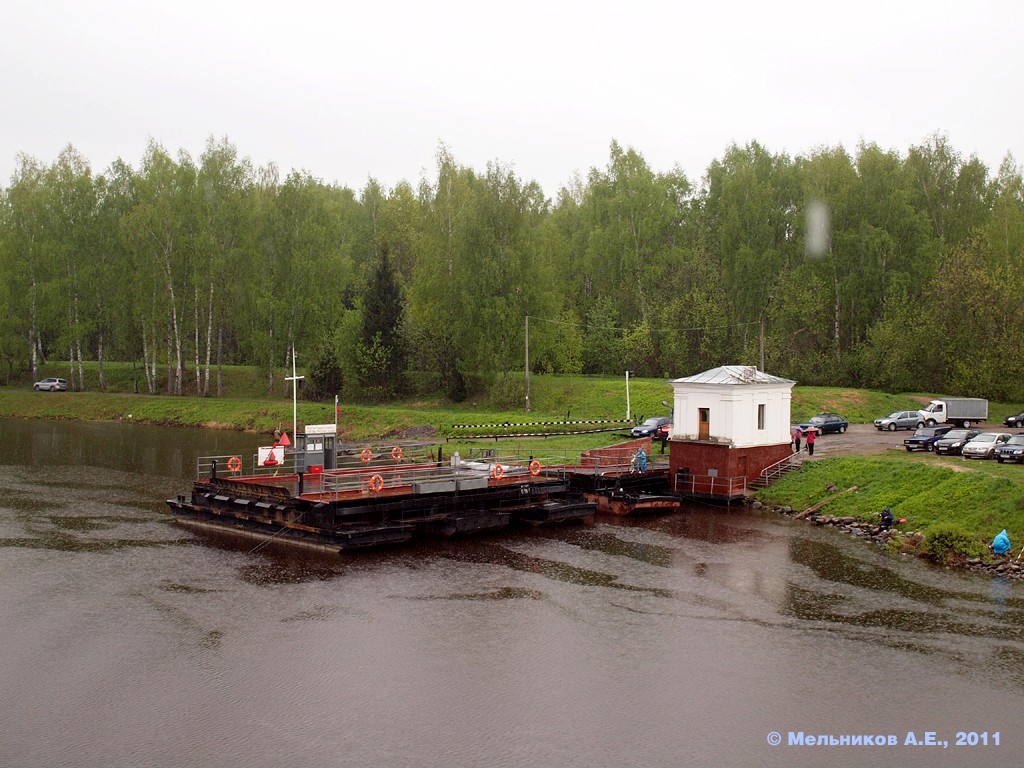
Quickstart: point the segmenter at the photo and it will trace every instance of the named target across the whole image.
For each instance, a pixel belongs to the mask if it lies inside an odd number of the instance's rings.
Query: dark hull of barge
[[[400,544],[418,538],[435,536],[450,537],[503,529],[516,524],[535,526],[578,521],[594,515],[598,505],[570,495],[569,482],[566,478],[524,477],[500,478],[471,476],[455,479],[414,483],[375,491],[367,487],[348,492],[324,492],[323,477],[243,477],[196,480],[190,497],[182,496],[166,501],[179,522],[252,536],[264,537],[342,552]]]
[[[682,496],[669,492],[669,481],[668,470],[664,468],[655,468],[648,471],[616,473],[579,471],[571,475],[571,489],[583,499],[596,505],[598,513],[618,516],[652,514],[663,514],[680,511],[682,507]]]

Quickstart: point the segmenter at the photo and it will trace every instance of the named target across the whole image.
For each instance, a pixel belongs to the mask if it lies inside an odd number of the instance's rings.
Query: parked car
[[[963,446],[962,451],[962,455],[966,458],[980,458],[985,459],[992,458],[997,447],[1005,443],[1010,439],[1011,435],[1007,433],[983,432],[978,435]]]
[[[66,379],[61,378],[49,377],[34,383],[34,390],[39,391],[67,391],[68,387]]]
[[[908,452],[916,450],[932,451],[936,442],[950,432],[952,427],[948,425],[942,426],[926,427],[918,428],[914,434],[904,440],[904,447]]]
[[[659,437],[658,430],[663,427],[668,428],[671,423],[671,417],[664,416],[660,417],[650,417],[640,424],[632,428],[631,435],[634,438],[650,437],[654,438]]]
[[[1003,463],[1006,461],[1014,461],[1018,463],[1024,463],[1024,434],[1012,435],[1005,443],[997,446],[994,450],[994,456],[999,463]]]
[[[969,430],[963,429],[953,429],[940,439],[934,443],[934,450],[936,454],[945,455],[960,455],[963,447],[966,442],[980,434],[980,430],[974,429]]]
[[[1004,425],[1013,428],[1019,428],[1024,426],[1024,412],[1014,414],[1007,417],[1003,420]]]
[[[919,411],[913,410],[906,410],[894,412],[887,416],[875,420],[874,424],[878,430],[883,430],[894,431],[898,429],[916,429],[924,426],[924,421]]]
[[[815,430],[820,434],[831,433],[845,433],[850,423],[845,418],[833,413],[822,413],[814,416],[808,420],[799,424],[799,428],[805,433],[810,430]]]

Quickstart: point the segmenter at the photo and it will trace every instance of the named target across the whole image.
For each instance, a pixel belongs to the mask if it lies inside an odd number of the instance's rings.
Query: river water
[[[128,425],[2,420],[0,451],[0,766],[93,766],[512,767],[843,765],[1007,765],[1024,755],[1024,585],[941,570],[912,559],[895,559],[835,531],[747,511],[694,507],[683,514],[618,524],[606,521],[342,557],[265,547],[191,532],[174,524],[163,500],[189,491],[197,455],[253,454],[257,439],[249,435]],[[818,734],[858,743],[824,747],[806,743]],[[896,745],[863,744],[863,737],[895,737]]]

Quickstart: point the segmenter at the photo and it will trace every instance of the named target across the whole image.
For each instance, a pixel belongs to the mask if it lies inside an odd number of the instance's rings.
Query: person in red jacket
[[[812,429],[807,430],[805,438],[807,449],[809,456],[813,456],[815,442],[817,434],[817,430],[812,428]]]

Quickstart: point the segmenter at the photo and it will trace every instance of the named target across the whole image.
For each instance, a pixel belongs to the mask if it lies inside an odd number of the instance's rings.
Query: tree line
[[[901,153],[862,142],[853,154],[838,146],[791,158],[755,144],[729,146],[698,181],[675,169],[658,173],[636,150],[611,143],[608,162],[563,186],[553,198],[497,161],[478,171],[460,164],[446,146],[439,147],[434,177],[385,189],[372,179],[358,192],[295,170],[282,179],[276,166],[255,167],[226,139],[210,139],[198,160],[151,142],[137,168],[119,159],[100,174],[70,145],[50,164],[20,154],[10,184],[0,192],[0,350],[9,378],[53,360],[66,361],[72,387],[85,387],[83,361],[96,361],[103,389],[105,361],[137,362],[150,393],[221,395],[224,365],[254,365],[266,371],[268,394],[279,394],[285,385],[277,371],[295,355],[307,373],[307,396],[375,400],[440,392],[457,401],[482,388],[511,407],[523,403],[525,359],[533,373],[683,376],[726,363],[752,364],[804,384],[941,392],[1024,401],[1024,191],[1021,170],[1010,155],[994,173],[973,156],[964,158],[939,134]]]

